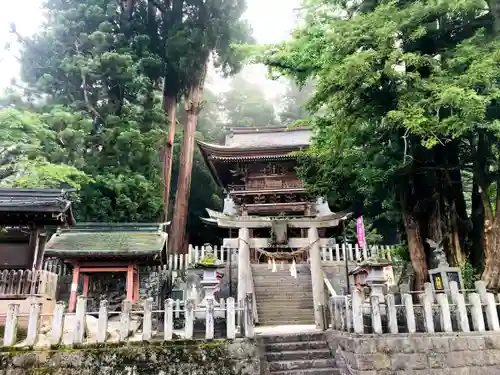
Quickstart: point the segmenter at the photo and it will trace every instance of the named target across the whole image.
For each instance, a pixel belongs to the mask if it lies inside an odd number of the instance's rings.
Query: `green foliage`
[[[475,287],[474,283],[479,280],[480,280],[481,276],[473,267],[469,262],[464,262],[460,265],[460,269],[462,276],[462,277],[464,284],[463,288],[466,289],[475,289]]]
[[[42,29],[30,39],[22,40],[21,69],[22,78],[28,86],[28,106],[10,95],[2,103],[16,106],[20,113],[10,114],[11,134],[26,149],[9,151],[16,158],[15,167],[23,170],[23,174],[10,172],[11,178],[8,183],[15,186],[53,186],[63,184],[81,189],[76,211],[78,221],[157,221],[162,219],[162,174],[159,154],[166,137],[167,120],[163,106],[164,96],[179,99],[202,78],[209,56],[224,75],[240,70],[241,53],[235,44],[249,42],[249,26],[240,18],[246,6],[244,1],[173,2],[161,0],[153,2],[142,0],[127,3],[110,0],[48,0],[43,7],[48,17]],[[216,241],[215,234],[200,223],[199,216],[205,216],[205,207],[217,209],[221,202],[218,191],[201,157],[198,153],[195,158],[188,224],[191,242]],[[216,96],[206,91],[205,96],[207,103],[202,110],[198,128],[200,137],[213,141],[221,139]],[[176,187],[177,166],[181,140],[179,133],[175,139],[172,189]],[[22,121],[26,129],[16,128],[16,122]],[[179,119],[181,124],[185,121],[181,108]]]

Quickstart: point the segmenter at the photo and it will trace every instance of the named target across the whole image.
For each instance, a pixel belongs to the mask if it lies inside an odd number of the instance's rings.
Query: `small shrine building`
[[[53,230],[57,227],[69,227],[74,225],[75,221],[72,210],[72,203],[68,196],[68,191],[57,189],[30,189],[0,188],[0,195],[0,234],[0,269],[19,270],[39,270],[43,262],[47,231]]]
[[[74,312],[80,283],[82,281],[82,295],[88,297],[92,274],[101,273],[122,273],[126,279],[126,299],[137,303],[139,298],[139,267],[143,265],[150,266],[165,264],[167,237],[166,228],[169,223],[82,223],[73,228],[60,230],[51,237],[46,246],[46,256],[59,259],[71,265],[73,269],[69,306],[69,312]]]

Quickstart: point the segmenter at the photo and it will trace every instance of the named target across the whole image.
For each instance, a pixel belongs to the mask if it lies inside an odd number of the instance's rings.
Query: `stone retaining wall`
[[[444,374],[463,375],[467,374],[482,375],[492,375],[500,374],[500,334],[496,333],[486,334],[441,334],[431,335],[425,334],[403,335],[351,335],[328,331],[327,336],[331,349],[336,355],[337,362],[345,374],[360,375],[433,375]]]
[[[208,342],[200,341],[178,341],[170,342],[91,346],[79,348],[60,348],[48,350],[28,350],[24,351],[17,348],[4,348],[0,353],[0,375],[24,375],[33,374],[56,375],[130,375],[150,375],[154,374],[173,375],[260,375],[260,361],[255,342],[248,340],[217,340]]]

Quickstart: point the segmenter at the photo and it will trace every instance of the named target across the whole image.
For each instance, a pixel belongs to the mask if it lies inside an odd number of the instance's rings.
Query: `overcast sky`
[[[8,6],[2,7],[0,18],[0,89],[6,88],[11,80],[19,75],[19,68],[15,55],[15,46],[11,52],[3,52],[3,46],[13,38],[9,34],[9,24],[13,21],[22,35],[29,35],[35,32],[42,21],[42,14],[40,8],[41,0],[16,0],[9,2]],[[300,4],[301,0],[248,0],[248,10],[245,16],[250,22],[254,30],[254,36],[259,43],[269,43],[278,42],[288,38],[296,22],[296,10]],[[265,77],[265,69],[261,67],[247,67],[244,72],[245,77],[261,84],[270,98],[281,92],[278,84],[268,81]],[[225,89],[226,83],[216,80],[216,87],[217,91]]]

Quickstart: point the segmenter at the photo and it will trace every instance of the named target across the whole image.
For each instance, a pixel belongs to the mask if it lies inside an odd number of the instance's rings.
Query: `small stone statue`
[[[449,267],[449,265],[447,261],[445,252],[443,246],[443,240],[441,240],[437,243],[430,239],[426,239],[426,242],[430,245],[433,256],[433,260],[435,263],[435,268]]]

